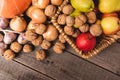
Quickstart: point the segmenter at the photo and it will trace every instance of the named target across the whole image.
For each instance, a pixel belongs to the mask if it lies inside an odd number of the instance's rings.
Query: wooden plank
[[[34,52],[30,54],[25,54],[23,53],[18,56],[15,60],[23,64],[35,69],[35,70],[40,71],[45,74],[49,75],[50,76],[55,78],[53,79],[60,80],[89,80],[87,79],[92,80],[120,80],[120,77],[108,71],[104,70],[104,69],[97,66],[93,64],[89,63],[89,62],[82,59],[80,59],[80,58],[70,54],[71,53],[64,52],[64,53],[60,55],[56,54],[51,50],[53,49],[49,50],[49,55],[45,60],[41,61],[37,61],[35,60],[35,56]]]
[[[1,56],[0,59],[0,65],[1,63],[0,68],[0,80],[54,80],[42,74],[37,72],[22,65],[16,62],[12,61],[8,61],[4,60]]]
[[[93,63],[106,69],[113,72],[118,75],[120,75],[120,44],[116,43],[113,44],[107,48],[97,55],[91,58],[87,59],[89,61]],[[72,53],[73,54],[77,55],[78,56],[70,46],[68,46],[67,51]]]

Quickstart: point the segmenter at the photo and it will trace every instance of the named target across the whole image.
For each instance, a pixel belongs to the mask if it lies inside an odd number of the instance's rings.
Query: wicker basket
[[[64,0],[64,1],[60,7],[59,5],[58,11],[56,13],[54,17],[52,17],[52,20],[51,20],[53,24],[59,32],[60,33],[61,33],[70,46],[71,46],[80,57],[84,58],[88,58],[98,54],[99,52],[106,48],[113,43],[118,39],[120,38],[116,33],[116,35],[112,35],[108,36],[103,35],[101,40],[100,41],[93,50],[90,51],[86,53],[83,53],[80,49],[79,50],[75,44],[75,42],[73,42],[73,40],[67,35],[65,33],[61,27],[62,26],[57,23],[57,19],[59,15],[62,10],[63,7],[68,4],[69,0]]]

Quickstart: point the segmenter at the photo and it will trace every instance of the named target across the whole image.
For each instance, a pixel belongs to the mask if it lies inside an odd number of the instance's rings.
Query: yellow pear
[[[100,12],[105,13],[109,13],[117,11],[120,11],[120,0],[99,0],[99,8]]]

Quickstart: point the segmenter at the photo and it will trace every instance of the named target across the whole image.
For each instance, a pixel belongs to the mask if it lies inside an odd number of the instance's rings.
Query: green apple
[[[109,35],[114,34],[120,29],[119,20],[119,18],[115,17],[106,17],[102,19],[101,22],[101,26],[103,30],[103,32],[105,35]]]

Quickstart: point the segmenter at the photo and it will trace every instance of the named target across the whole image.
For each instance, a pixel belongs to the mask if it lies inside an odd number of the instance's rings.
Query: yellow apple
[[[109,35],[114,34],[120,29],[119,20],[119,18],[115,17],[106,17],[102,19],[101,22],[101,26],[103,30],[103,32],[105,35]]]

